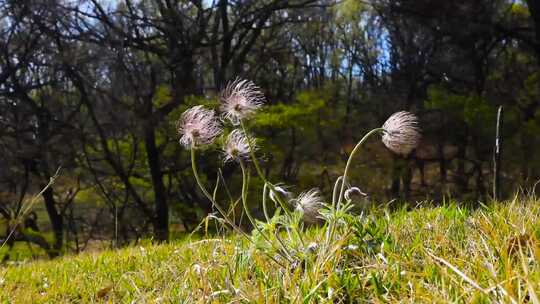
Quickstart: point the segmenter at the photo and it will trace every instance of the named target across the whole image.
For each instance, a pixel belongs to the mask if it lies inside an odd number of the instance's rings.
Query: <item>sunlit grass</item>
[[[0,269],[1,301],[12,301],[16,303],[43,302],[90,302],[94,301],[145,302],[225,303],[233,301],[269,303],[298,302],[375,302],[446,303],[450,302],[473,303],[495,302],[512,303],[538,303],[540,284],[540,220],[540,202],[532,197],[475,208],[467,208],[453,203],[440,207],[425,206],[412,210],[400,209],[394,212],[383,209],[374,210],[368,217],[347,217],[341,234],[324,253],[320,249],[325,237],[323,228],[309,228],[304,237],[307,243],[315,242],[317,246],[306,247],[301,263],[281,261],[285,267],[279,266],[243,238],[231,236],[179,242],[165,245],[145,245],[118,250],[84,254],[47,261],[32,262],[19,266],[10,266]]]

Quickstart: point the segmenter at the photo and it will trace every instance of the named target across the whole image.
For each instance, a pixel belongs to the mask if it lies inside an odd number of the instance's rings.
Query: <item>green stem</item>
[[[275,186],[267,180],[266,176],[263,173],[258,163],[258,161],[256,157],[254,152],[255,148],[252,143],[248,137],[248,143],[250,152],[249,153],[255,168],[256,168],[257,173],[266,185],[267,183],[270,188],[270,190],[275,192],[276,193],[275,197],[280,205],[289,216],[292,214],[286,205],[275,191]],[[248,136],[247,130],[243,121],[241,119],[240,124],[241,122],[241,127],[245,135]]]
[[[336,220],[337,213],[339,210],[342,201],[346,186],[347,182],[347,177],[354,157],[368,138],[374,134],[385,131],[383,128],[377,128],[368,132],[356,145],[352,151],[347,161],[344,172],[342,176],[340,193],[339,194],[337,201],[333,199],[333,213],[334,215],[331,222],[329,224],[329,234],[327,234],[327,245],[329,245],[332,239],[335,232]]]
[[[221,207],[213,198],[204,186],[199,176],[196,164],[196,156],[195,149],[191,148],[191,160],[193,173],[195,177],[197,183],[200,189],[206,197],[207,197],[220,213],[228,224],[236,231],[246,238],[250,243],[254,244],[253,240],[241,229],[237,225],[232,222],[224,211]],[[277,260],[276,258],[269,254],[263,251],[265,255],[277,264],[285,268],[285,265]]]
[[[342,176],[339,176],[336,181],[334,185],[332,197],[332,203],[334,207],[335,203],[336,201],[337,203],[338,187],[339,187],[341,182],[343,178]]]
[[[218,211],[223,217],[228,224],[235,230],[246,236],[248,235],[234,224],[229,218],[227,214],[215,200],[209,192],[204,186],[199,176],[197,167],[196,162],[196,156],[195,149],[191,148],[191,160],[193,173],[197,183],[200,189],[206,197]]]
[[[268,190],[268,186],[265,182],[263,189],[263,196],[262,200],[263,208],[263,212],[267,222],[270,222],[270,219],[267,208],[267,197],[268,193],[267,188]]]
[[[242,160],[240,158],[239,161],[242,173],[242,200],[245,213],[249,220],[253,226],[269,244],[277,252],[285,258],[291,261],[289,252],[286,249],[280,238],[277,238],[284,250],[285,254],[282,254],[262,229],[258,226],[249,209],[247,202],[248,188],[249,184],[248,179],[248,174],[245,166]]]
[[[383,128],[376,128],[367,133],[356,145],[352,151],[349,157],[344,171],[343,178],[341,182],[341,188],[336,207],[335,201],[333,207],[335,208],[339,208],[339,204],[340,205],[343,198],[344,193],[347,182],[347,178],[351,165],[353,159],[356,154],[367,139],[372,135],[381,132],[385,131],[384,130]]]
[[[257,159],[254,152],[256,147],[253,147],[251,140],[250,141],[248,137],[248,143],[250,152],[250,156],[258,174],[265,184],[269,186],[271,191],[273,191],[275,195],[274,195],[279,204],[283,209],[288,216],[291,217],[293,216],[287,205],[285,204],[276,190],[275,186],[267,180],[260,167]],[[303,245],[305,244],[300,231],[297,227],[294,229]],[[247,130],[243,121],[241,119],[241,127],[245,135],[248,136]]]

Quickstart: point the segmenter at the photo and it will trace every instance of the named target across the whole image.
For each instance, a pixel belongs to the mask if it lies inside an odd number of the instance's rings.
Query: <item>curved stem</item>
[[[243,205],[244,210],[249,220],[253,226],[253,227],[259,231],[259,233],[263,234],[262,232],[256,223],[249,210],[247,203],[248,185],[247,174],[245,166],[241,160],[239,161],[242,173],[242,192],[241,197]]]
[[[267,183],[270,188],[270,190],[275,192],[276,194],[275,187],[272,183],[268,181],[266,177],[263,173],[258,163],[258,161],[256,157],[254,152],[255,148],[252,143],[248,138],[248,143],[250,152],[249,153],[255,168],[256,168],[257,173],[266,185]],[[280,205],[288,215],[292,215],[290,211],[286,205],[279,196],[280,195],[275,195],[276,199]],[[248,136],[247,131],[247,130],[243,121],[241,119],[240,124],[241,122],[241,127],[245,135]]]
[[[249,220],[253,226],[268,243],[271,247],[275,249],[277,252],[281,254],[279,250],[266,234],[257,224],[250,211],[247,203],[248,187],[249,186],[248,177],[249,177],[245,166],[241,158],[239,161],[242,173],[242,200],[245,213]],[[283,248],[284,254],[281,255],[290,261],[291,261],[288,251],[285,246],[282,242],[280,238],[277,238]]]
[[[265,183],[263,189],[263,196],[262,200],[263,210],[264,215],[268,223],[269,221],[270,223],[270,219],[267,208],[267,203],[268,187],[267,183]]]
[[[266,177],[263,173],[259,165],[256,157],[254,152],[255,148],[252,143],[252,141],[248,139],[248,143],[250,152],[250,156],[258,174],[265,184],[269,186],[270,190],[274,192],[274,196],[285,213],[290,217],[294,216],[286,204],[285,204],[276,190],[275,186],[270,182],[268,181]],[[297,227],[294,229],[297,234],[302,244],[304,244],[304,241],[302,237],[300,229]],[[247,137],[248,135],[247,130],[243,121],[244,120],[240,120],[242,130]],[[284,250],[286,250],[284,245],[281,246],[284,246]]]
[[[228,224],[235,230],[239,232],[245,236],[247,236],[247,234],[234,224],[229,218],[227,214],[215,200],[209,192],[204,186],[199,176],[196,163],[196,156],[195,149],[191,148],[191,156],[192,170],[197,183],[200,189],[206,197],[218,211],[223,217]]]
[[[342,201],[345,189],[345,185],[347,184],[347,176],[351,166],[352,161],[354,157],[366,140],[372,135],[381,132],[385,131],[384,130],[383,128],[376,128],[367,133],[356,145],[352,151],[347,161],[343,176],[342,175],[341,188],[340,193],[337,202],[337,207],[334,203],[334,208],[338,208]]]
[[[195,177],[197,183],[200,189],[203,193],[211,202],[229,225],[236,231],[246,238],[250,243],[254,244],[253,240],[246,233],[230,220],[226,213],[221,207],[213,198],[204,186],[199,176],[196,164],[196,156],[195,149],[191,148],[191,160],[193,173]],[[264,254],[273,261],[280,266],[285,267],[281,262],[271,255],[263,251]]]
[[[336,180],[335,184],[334,185],[332,199],[332,204],[334,205],[337,200],[338,190],[338,188],[340,184],[341,181],[342,183],[343,176],[339,176]]]
[[[266,203],[268,194],[268,185],[269,184],[265,183],[263,189],[263,197],[262,201],[263,207],[263,212],[265,216],[267,222],[270,223],[271,219],[268,212]],[[274,234],[279,243],[281,244],[284,249],[288,251],[287,247],[285,245],[279,234],[279,227],[275,232]],[[300,235],[300,241],[301,239],[303,245],[303,241]]]
[[[347,182],[347,177],[354,157],[360,149],[361,147],[368,138],[374,134],[385,131],[383,128],[377,128],[368,132],[356,145],[352,151],[347,161],[344,172],[341,178],[341,187],[337,201],[333,199],[333,216],[332,220],[329,224],[329,232],[327,235],[327,245],[329,245],[332,239],[335,232],[336,220],[337,213],[339,210],[343,197],[345,189]],[[338,184],[339,178],[336,182],[336,186]]]

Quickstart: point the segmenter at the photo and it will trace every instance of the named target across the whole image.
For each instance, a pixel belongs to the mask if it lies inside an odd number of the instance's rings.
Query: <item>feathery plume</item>
[[[185,111],[177,122],[176,127],[178,132],[181,137],[179,141],[181,145],[185,146],[187,148],[194,148],[212,143],[218,135],[220,135],[222,131],[220,123],[213,110],[206,109],[200,105],[199,106],[195,106]]]
[[[417,117],[412,113],[404,111],[400,111],[390,116],[383,126],[384,132],[382,137],[382,141],[391,151],[404,156],[408,155],[418,144],[421,136]]]
[[[245,158],[249,157],[250,149],[255,149],[255,140],[248,138],[244,132],[239,129],[234,129],[228,136],[223,149],[225,157],[224,158],[224,162],[238,160],[241,158]]]
[[[229,83],[221,93],[221,97],[220,97],[222,104],[220,109],[223,112],[224,118],[228,119],[235,125],[239,124],[241,120],[250,116],[261,107],[265,99],[263,94],[258,86],[257,86],[251,81],[238,78],[237,79]]]
[[[303,218],[305,223],[312,224],[317,224],[320,220],[319,213],[319,209],[323,208],[323,200],[318,189],[314,188],[306,192],[301,193],[297,198],[293,200],[296,204],[295,209],[303,213]]]

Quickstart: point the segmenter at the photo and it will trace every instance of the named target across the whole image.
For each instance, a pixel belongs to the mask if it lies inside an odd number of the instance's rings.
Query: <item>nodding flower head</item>
[[[273,187],[274,188],[270,190],[269,195],[270,198],[274,203],[279,204],[278,197],[283,198],[284,198],[285,202],[289,202],[293,198],[292,196],[293,194],[285,189],[285,186],[281,185],[278,184]]]
[[[235,128],[228,136],[225,143],[223,148],[225,157],[224,158],[225,162],[231,161],[238,160],[249,157],[251,150],[256,148],[254,139],[250,138],[241,130]]]
[[[400,111],[391,115],[382,127],[384,129],[384,133],[382,137],[382,141],[388,149],[396,153],[405,156],[412,152],[411,151],[417,147],[421,137],[417,117],[412,113],[404,111]]]
[[[262,106],[265,99],[263,94],[259,88],[251,81],[237,78],[237,79],[229,83],[221,93],[220,99],[222,103],[220,108],[225,118],[230,120],[235,125],[239,124],[241,120],[250,116]]]
[[[345,191],[344,196],[345,199],[350,202],[353,201],[359,201],[368,197],[368,194],[364,193],[360,188],[356,187],[350,187]]]
[[[178,133],[182,136],[179,141],[181,145],[185,146],[187,148],[194,148],[205,145],[211,144],[222,131],[220,123],[213,110],[206,109],[200,105],[199,106],[195,106],[185,111],[177,122],[176,125]]]
[[[319,211],[323,206],[323,199],[320,194],[319,190],[315,188],[308,191],[302,193],[295,199],[293,201],[296,205],[295,209],[302,212],[303,216],[304,222],[311,224],[319,223],[320,219]]]

